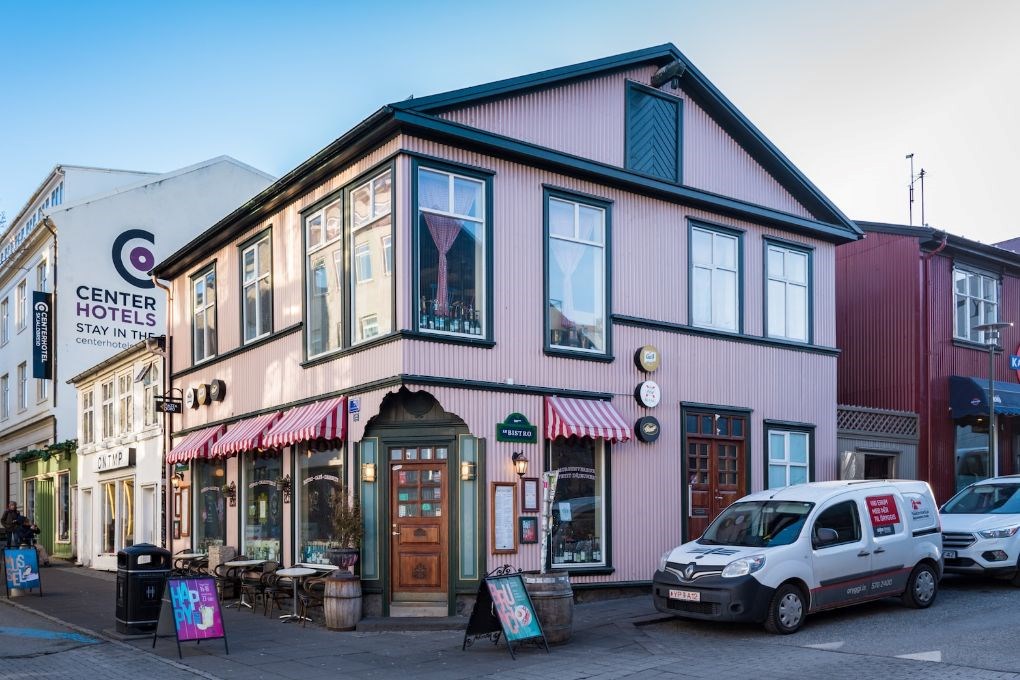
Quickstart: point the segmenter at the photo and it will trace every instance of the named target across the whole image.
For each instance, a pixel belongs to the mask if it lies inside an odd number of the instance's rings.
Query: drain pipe
[[[166,457],[169,451],[168,446],[172,429],[172,422],[173,414],[164,414],[164,421],[161,457],[161,483],[163,488],[161,512],[164,520],[161,525],[160,545],[173,551],[167,544],[168,538],[172,536],[171,529],[172,519],[167,509],[173,506],[171,496],[172,488],[168,481]],[[170,287],[158,280],[155,275],[150,275],[154,285],[164,291],[166,295],[166,306],[162,376],[164,383],[163,387],[168,387],[170,382],[169,371],[172,367],[171,339],[170,335],[172,308],[172,291]],[[168,390],[164,389],[164,396]]]
[[[924,391],[920,401],[924,410],[922,428],[923,428],[925,445],[927,449],[926,458],[926,479],[930,485],[932,481],[933,461],[933,450],[931,438],[931,372],[932,352],[931,341],[930,294],[929,286],[930,276],[930,261],[947,246],[948,234],[943,232],[941,241],[935,249],[928,253],[922,254],[922,307],[921,334],[924,344],[923,375],[918,376],[920,389]]]

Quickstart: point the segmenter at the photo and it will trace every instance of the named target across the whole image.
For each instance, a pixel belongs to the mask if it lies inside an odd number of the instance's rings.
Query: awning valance
[[[192,432],[183,438],[167,455],[167,464],[183,463],[195,459],[210,458],[210,448],[226,431],[225,425],[219,425]]]
[[[343,439],[345,435],[345,425],[346,397],[338,397],[328,400],[299,406],[287,412],[280,421],[275,424],[265,439],[266,446],[273,448],[281,448],[300,442],[318,439]]]
[[[574,436],[597,438],[603,438],[609,441],[627,441],[632,437],[631,428],[610,402],[567,398],[551,396],[546,398],[546,438],[551,439]]]
[[[970,377],[950,376],[949,381],[950,403],[952,415],[954,419],[970,416],[987,416],[989,412],[989,381]],[[995,381],[995,413],[1002,415],[1020,415],[1020,384],[1008,382]]]
[[[282,414],[281,412],[274,412],[243,420],[236,424],[211,447],[211,457],[228,457],[245,451],[272,448],[265,444],[264,438],[270,428],[278,421]]]

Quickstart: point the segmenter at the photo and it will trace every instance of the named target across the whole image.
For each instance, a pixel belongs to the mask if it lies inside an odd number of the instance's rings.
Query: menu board
[[[516,483],[494,482],[492,489],[492,544],[494,553],[509,553],[516,552]]]
[[[533,641],[549,651],[542,627],[521,574],[509,571],[511,567],[502,567],[486,577],[481,584],[466,629],[462,649],[466,649],[475,639],[488,638],[497,644],[500,636],[504,636],[511,656],[516,659],[515,648],[525,641]]]
[[[192,579],[169,579],[168,587],[178,641],[189,641],[224,638],[224,631],[222,617],[214,578],[194,578]]]
[[[26,590],[38,588],[40,594],[42,593],[40,576],[38,564],[38,554],[33,546],[28,548],[4,549],[4,568],[6,580],[6,586],[9,597],[11,589],[22,589]]]

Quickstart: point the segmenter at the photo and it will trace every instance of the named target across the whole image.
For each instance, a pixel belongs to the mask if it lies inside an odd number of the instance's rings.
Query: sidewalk
[[[467,678],[510,673],[515,677],[555,677],[564,679],[592,675],[581,670],[593,664],[593,652],[602,657],[611,650],[628,648],[643,652],[637,640],[643,636],[630,622],[655,615],[650,598],[636,597],[574,606],[574,636],[568,644],[552,648],[551,655],[532,647],[525,648],[512,660],[502,640],[497,647],[483,639],[462,652],[463,631],[411,632],[333,632],[310,622],[305,628],[246,610],[224,609],[223,613],[230,653],[225,655],[222,642],[182,643],[183,658],[179,662],[173,637],[159,639],[153,651],[151,638],[128,640],[127,644],[159,661],[190,669],[198,675],[217,678],[326,680],[341,677],[378,678]],[[79,568],[54,560],[55,566],[41,571],[44,596],[28,595],[2,601],[16,607],[23,607],[69,624],[89,634],[115,639],[115,574]],[[599,664],[601,673],[611,670]]]

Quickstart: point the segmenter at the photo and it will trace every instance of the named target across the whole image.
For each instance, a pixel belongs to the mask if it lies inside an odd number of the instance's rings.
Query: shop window
[[[428,167],[418,167],[415,174],[417,202],[416,235],[417,243],[416,282],[418,330],[425,333],[451,335],[472,338],[487,337],[489,325],[487,299],[490,273],[488,269],[488,232],[486,196],[488,190],[487,181],[475,176]]]
[[[558,471],[555,496],[552,506],[551,563],[554,568],[596,567],[606,565],[606,500],[605,491],[608,487],[605,471],[604,442],[600,439],[573,437],[569,439],[559,438],[549,443],[549,469]]]
[[[991,477],[991,462],[989,454],[989,445],[988,428],[974,425],[962,424],[958,422],[955,429],[955,488],[957,492],[972,483]]]
[[[120,488],[121,495],[120,500],[120,544],[118,549],[134,545],[135,524],[134,526],[135,508],[134,479],[129,478],[121,481]]]
[[[82,421],[81,430],[82,444],[90,444],[94,442],[94,392],[91,385],[87,390],[81,393],[82,413]]]
[[[101,384],[101,398],[103,422],[103,438],[105,439],[114,436],[115,429],[114,406],[114,383],[112,379]]]
[[[351,192],[350,250],[351,254],[351,319],[357,319],[372,315],[378,319],[374,335],[393,332],[393,283],[391,278],[374,276],[377,258],[381,260],[382,270],[387,271],[392,265],[386,262],[387,257],[392,257],[392,249],[386,252],[387,239],[392,239],[392,171],[386,171],[355,188]],[[365,334],[362,325],[353,325],[351,343],[357,344],[373,336]],[[380,244],[384,248],[377,253]]]
[[[974,327],[981,324],[997,322],[1000,291],[999,280],[993,276],[960,268],[953,268],[954,284],[955,312],[954,338],[980,343],[986,343],[985,333],[975,330]]]
[[[339,492],[344,480],[343,453],[340,449],[317,450],[307,445],[296,456],[297,481],[296,506],[299,536],[297,541],[300,561],[314,563],[327,564],[326,552],[332,538],[331,509],[335,497]]]
[[[210,545],[224,545],[226,540],[226,524],[227,502],[222,488],[226,485],[226,465],[224,460],[197,460],[192,463],[193,478],[192,482],[197,491],[194,496],[196,504],[195,512],[194,533],[195,547],[202,552],[207,552]]]
[[[217,355],[216,282],[215,264],[192,278],[193,361],[196,363]]]
[[[117,484],[113,482],[101,484],[102,498],[102,512],[101,516],[102,526],[102,552],[108,554],[115,553],[117,532],[116,527],[118,505],[117,500]]]
[[[689,232],[690,264],[689,279],[690,325],[734,332],[740,331],[740,240],[737,234],[692,225]]]
[[[342,248],[342,202],[338,199],[305,217],[305,232],[307,253],[306,332],[308,357],[314,357],[340,348],[342,341],[341,306],[341,287],[343,271]]]
[[[126,434],[132,432],[134,427],[133,392],[133,385],[132,376],[129,372],[117,376],[118,406],[118,434]]]
[[[810,284],[811,266],[810,251],[766,242],[766,285],[767,333],[769,337],[805,342],[810,341]]]
[[[70,542],[70,474],[65,472],[57,475],[57,535],[56,537],[58,542]]]
[[[272,261],[270,236],[268,234],[252,244],[242,247],[241,258],[242,290],[242,317],[243,339],[245,343],[268,335],[272,330]]]
[[[608,204],[576,199],[569,195],[546,190],[545,198],[547,251],[546,284],[547,298],[546,305],[547,347],[598,354],[607,353],[608,328],[607,293],[608,248]]]
[[[768,488],[772,489],[809,482],[810,474],[810,432],[775,429],[767,429],[768,451]]]
[[[282,544],[283,524],[282,491],[277,486],[282,477],[282,456],[277,453],[264,456],[249,452],[243,458],[244,516],[244,540],[243,553],[251,559],[258,559],[280,561]]]

